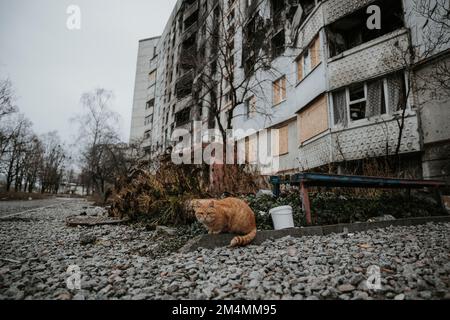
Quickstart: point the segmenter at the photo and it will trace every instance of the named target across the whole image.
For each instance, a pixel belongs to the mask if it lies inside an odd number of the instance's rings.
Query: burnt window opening
[[[175,122],[177,127],[181,126],[189,122],[190,121],[190,117],[191,111],[190,113],[190,108],[186,108],[176,113],[175,118]]]
[[[147,101],[146,106],[146,110],[153,108],[155,104],[155,99],[150,99],[152,100]]]
[[[367,8],[365,7],[337,21],[326,27],[326,31],[328,39],[330,58],[338,55],[345,51],[353,48],[404,27],[403,15],[404,16],[401,0],[378,0],[370,5],[378,5],[381,9],[381,29],[370,30],[367,26],[367,21],[370,16],[367,12]]]
[[[253,54],[245,60],[244,70],[246,77],[250,76],[251,75],[255,72],[256,66],[256,58],[254,54]]]
[[[285,1],[283,0],[271,0],[271,9],[272,17],[276,17],[280,16],[283,10],[285,9],[286,5]]]
[[[182,43],[180,55],[180,66],[182,67],[183,71],[188,71],[194,68],[195,66],[195,62],[197,58],[196,41],[196,35],[194,34],[188,38]]]
[[[178,99],[181,99],[191,94],[192,93],[193,83],[193,74],[192,72],[187,74],[178,81],[176,85],[176,95]]]
[[[194,12],[186,19],[185,18],[184,25],[184,29],[185,31],[192,27],[192,26],[196,25],[198,20],[199,20],[199,12],[198,10]]]
[[[271,43],[272,47],[272,57],[273,59],[278,57],[282,55],[284,53],[285,49],[285,34],[284,30],[282,30],[276,34],[272,39]]]

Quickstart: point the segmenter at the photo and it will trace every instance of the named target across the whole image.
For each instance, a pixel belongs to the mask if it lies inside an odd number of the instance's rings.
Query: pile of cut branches
[[[115,189],[113,193],[109,215],[118,218],[128,218],[132,220],[147,220],[162,225],[177,225],[189,223],[193,220],[193,215],[189,206],[189,200],[194,198],[207,196],[205,191],[207,184],[205,181],[207,178],[201,166],[174,165],[167,156],[159,159],[158,170],[151,170],[148,164],[141,165],[140,168],[135,169],[126,177],[122,177],[116,182]]]

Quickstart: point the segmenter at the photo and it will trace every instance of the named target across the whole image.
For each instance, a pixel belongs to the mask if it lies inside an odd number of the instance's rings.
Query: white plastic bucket
[[[293,208],[290,206],[283,206],[281,207],[274,208],[269,211],[270,215],[271,214],[275,230],[280,230],[284,229],[293,228],[295,227],[293,217]]]

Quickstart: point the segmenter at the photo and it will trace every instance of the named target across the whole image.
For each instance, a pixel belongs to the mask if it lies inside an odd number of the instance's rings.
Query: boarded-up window
[[[245,139],[245,143],[246,157],[247,163],[256,163],[257,161],[257,135],[253,135],[253,136],[248,137]]]
[[[284,75],[283,77],[273,83],[273,104],[276,105],[286,100],[286,78]]]
[[[289,153],[289,125],[287,125],[279,129],[279,156],[284,155]]]
[[[304,76],[303,67],[304,60],[303,56],[302,56],[298,58],[297,63],[297,80],[300,81],[302,80]]]
[[[320,38],[318,37],[317,36],[310,47],[311,63],[312,70],[313,69],[318,65],[319,65],[321,61],[320,50]]]
[[[298,126],[300,141],[302,143],[324,132],[329,128],[328,117],[328,107],[327,102],[326,95],[323,95],[317,99],[309,106],[300,113],[298,117]]]

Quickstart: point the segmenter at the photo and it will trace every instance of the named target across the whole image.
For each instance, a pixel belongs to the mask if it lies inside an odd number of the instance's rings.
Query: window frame
[[[287,80],[286,75],[283,75],[283,76],[272,82],[272,96],[273,94],[272,101],[272,106],[275,107],[281,104],[287,100]],[[279,97],[278,101],[277,102],[276,97]],[[277,87],[279,88],[277,90],[274,89]],[[280,83],[281,85],[277,84]],[[284,83],[284,88],[283,86]],[[277,91],[277,95],[276,92],[276,91]]]
[[[256,106],[256,98],[254,95],[245,100],[245,110],[246,120],[248,120],[254,118],[256,114],[257,109]],[[252,104],[254,108],[254,110],[252,110],[252,109]]]
[[[351,128],[353,123],[356,125],[366,123],[370,121],[369,119],[375,117],[379,117],[387,119],[397,116],[403,112],[403,110],[395,110],[395,106],[391,106],[390,102],[389,87],[388,81],[389,77],[396,73],[392,73],[384,76],[380,79],[383,83],[382,87],[383,91],[384,101],[386,108],[385,113],[382,113],[376,116],[366,117],[362,119],[356,120],[351,120],[350,108],[351,104],[355,104],[365,100],[366,104],[366,108],[367,108],[368,98],[368,82],[375,79],[370,79],[363,81],[364,85],[365,99],[360,99],[350,102],[350,88],[351,84],[343,88],[335,90],[331,92],[329,100],[331,117],[330,127],[334,128],[338,128],[342,125],[335,123],[334,113],[335,107],[333,96],[336,93],[342,90],[345,90],[346,101],[347,123],[347,128]],[[405,71],[400,71],[402,74],[406,91],[407,91],[410,84],[408,77]],[[412,111],[411,98],[411,94],[407,96],[406,107],[406,111],[408,112]]]
[[[350,97],[350,89],[351,85],[347,86],[346,89],[346,97],[347,109],[348,123],[356,123],[360,121],[368,119],[368,117],[366,117],[367,113],[368,97],[368,91],[367,82],[366,80],[363,84],[364,94],[364,98],[359,99],[355,100],[352,101]],[[364,118],[353,120],[351,114],[351,106],[354,105],[362,103],[363,101],[365,104],[365,114]]]
[[[313,39],[309,44],[295,60],[296,66],[296,72],[297,84],[301,83],[305,79],[319,66],[322,64],[323,56],[321,49],[321,38],[319,32]],[[313,54],[312,50],[316,49],[317,46],[318,52],[316,58],[318,59],[316,65],[313,65]],[[308,56],[308,62],[309,60],[308,68],[306,68],[306,61],[305,56]],[[302,77],[298,76],[300,75],[300,66],[301,68]]]

